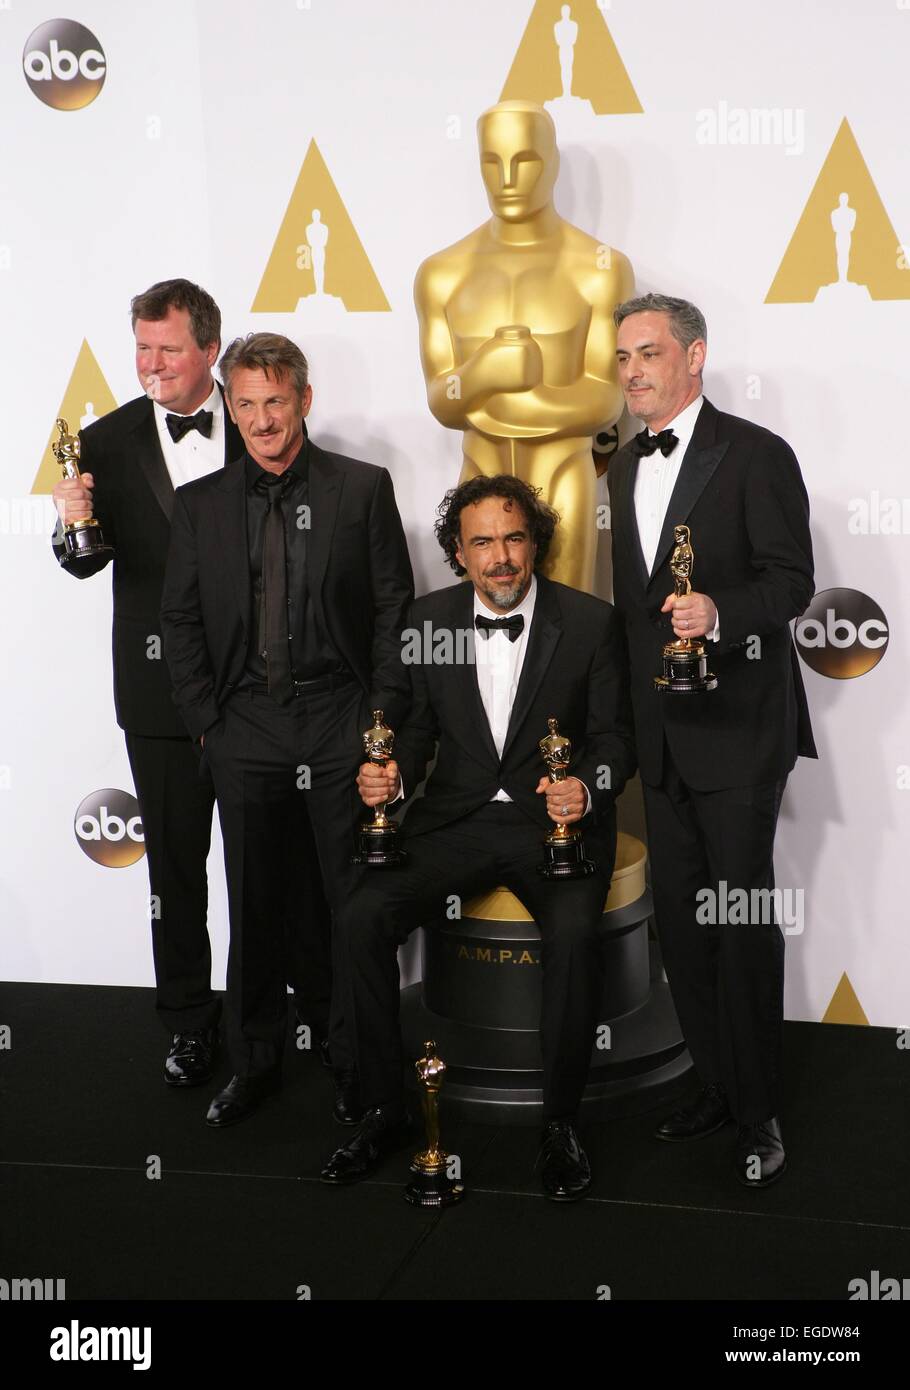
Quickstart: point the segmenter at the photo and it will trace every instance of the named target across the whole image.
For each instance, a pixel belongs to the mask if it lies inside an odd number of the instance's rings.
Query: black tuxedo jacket
[[[538,591],[524,659],[501,760],[497,754],[480,694],[473,661],[438,664],[431,660],[407,665],[411,684],[411,710],[393,748],[407,796],[417,788],[438,745],[437,759],[423,796],[411,802],[407,815],[407,834],[422,833],[463,817],[489,801],[500,787],[542,828],[553,829],[544,797],[534,791],[545,770],[537,744],[548,733],[548,717],[558,718],[560,732],[572,740],[573,750],[569,773],[584,782],[592,795],[591,819],[609,828],[615,823],[614,800],[635,768],[627,667],[619,627],[611,604],[538,576]],[[419,635],[422,655],[432,657],[434,644],[429,632],[474,633],[474,588],[469,581],[420,597],[409,612],[408,628]],[[461,643],[462,654],[470,651],[473,637]],[[453,635],[452,650],[457,655],[460,641]]]
[[[310,597],[323,628],[371,700],[370,708],[381,708],[393,724],[405,713],[408,698],[400,660],[400,642],[404,616],[413,597],[413,580],[406,542],[388,470],[320,449],[310,440],[308,449],[310,526],[307,534],[306,571]],[[173,697],[191,734],[197,738],[220,718],[220,707],[244,674],[250,637],[251,595],[246,510],[245,463],[242,456],[223,470],[177,489],[161,611],[165,651],[173,683]]]
[[[615,605],[623,620],[629,651],[637,748],[642,780],[656,787],[662,778],[664,735],[680,774],[693,789],[707,791],[784,779],[798,756],[816,756],[803,682],[788,623],[803,613],[814,592],[808,498],[794,453],[783,439],[746,420],[720,412],[704,400],[669,503],[652,572],[648,575],[640,544],[633,498],[638,459],[631,442],[618,451],[609,467]],[[675,585],[669,568],[675,524],[689,525],[695,558],[691,587],[713,599],[719,614],[720,642],[705,641],[709,668],[718,676],[717,690],[706,694],[676,695],[656,692],[652,678],[662,672],[661,647],[674,639],[670,617],[659,612]]]
[[[159,614],[175,492],[161,450],[152,403],[145,395],[122,406],[81,431],[81,469],[94,475],[93,512],[100,522],[105,540],[114,546],[114,555],[80,559],[63,567],[81,580],[98,572],[113,558],[113,632],[112,637],[115,705],[119,726],[132,733],[153,736],[187,736],[187,731],[172,701],[170,680],[161,646]],[[243,442],[225,407],[225,462],[243,452]],[[62,542],[55,539],[53,547],[56,556],[62,554]],[[148,640],[157,637],[157,646]]]

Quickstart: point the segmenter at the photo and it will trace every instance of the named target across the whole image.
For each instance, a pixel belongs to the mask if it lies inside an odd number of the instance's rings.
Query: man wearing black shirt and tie
[[[362,799],[369,807],[414,792],[437,753],[424,796],[412,802],[404,824],[408,859],[403,868],[377,875],[362,869],[358,889],[344,902],[337,927],[348,953],[352,1010],[365,1116],[351,1140],[331,1155],[321,1174],[326,1183],[350,1183],[367,1177],[401,1136],[404,1113],[396,946],[403,934],[444,919],[452,893],[464,898],[504,883],[533,915],[542,937],[543,994],[540,1029],[543,1069],[542,1188],[549,1199],[568,1202],[584,1196],[591,1183],[590,1167],[575,1128],[590,1061],[603,986],[600,932],[616,850],[615,800],[634,767],[627,671],[618,625],[611,605],[537,574],[545,560],[558,517],[523,480],[506,476],[473,478],[450,492],[441,508],[436,533],[451,567],[471,580],[421,597],[412,607],[402,656],[411,679],[412,711],[397,731],[393,761],[380,768],[364,762],[357,777]],[[587,857],[597,866],[590,877],[556,881],[540,876],[544,836],[559,823],[581,825]],[[570,775],[554,784],[543,774],[539,744],[552,717],[574,746]],[[433,633],[448,634],[454,661],[439,662]],[[411,652],[410,633],[422,638],[422,651]]]
[[[289,882],[298,881],[302,912],[309,911],[312,885],[301,872],[294,824],[304,804],[316,841],[326,893],[334,910],[346,886],[358,810],[354,778],[371,709],[382,707],[395,722],[408,704],[398,659],[399,635],[414,590],[404,534],[387,470],[322,450],[307,438],[304,424],[312,399],[306,359],[294,343],[279,335],[261,332],[233,342],[220,360],[227,402],[247,451],[221,473],[178,491],[162,606],[164,641],[176,702],[214,778],[224,841],[231,924],[226,1004],[228,1039],[235,1075],[210,1106],[206,1121],[217,1128],[242,1120],[279,1086],[286,1025],[285,961],[280,915]],[[330,1045],[339,1089],[336,1118],[347,1124],[359,1118],[351,1052],[344,1026],[344,982],[336,968]]]

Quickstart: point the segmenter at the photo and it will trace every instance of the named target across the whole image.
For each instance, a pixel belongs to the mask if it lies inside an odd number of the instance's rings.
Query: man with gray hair
[[[616,308],[618,374],[629,409],[646,427],[611,460],[609,475],[613,540],[614,602],[624,621],[630,658],[636,741],[644,794],[657,928],[679,1020],[703,1088],[696,1098],[661,1123],[655,1136],[668,1142],[702,1138],[733,1120],[737,1123],[736,1174],[747,1186],[764,1187],[777,1180],[786,1168],[779,1116],[784,941],[772,909],[774,833],[786,779],[798,756],[816,756],[801,674],[788,624],[806,609],[814,590],[808,500],[795,456],[785,441],[752,422],[718,411],[701,393],[707,329],[702,313],[686,300],[651,293]],[[674,639],[705,639],[717,689],[685,695],[656,689],[663,646]],[[693,592],[677,597],[670,567],[675,527],[689,526],[694,562]],[[762,905],[747,922],[731,921],[716,906],[733,889],[745,889],[747,902]]]
[[[286,1030],[284,921],[289,884],[298,882],[300,847],[293,828],[303,804],[314,834],[327,896],[333,911],[346,887],[358,808],[355,779],[371,711],[380,707],[393,727],[404,714],[407,699],[399,661],[400,630],[414,591],[406,543],[388,470],[323,450],[307,437],[304,421],[313,399],[306,359],[296,344],[276,333],[256,333],[230,343],[220,362],[226,402],[246,452],[222,471],[177,490],[162,605],[164,643],[177,705],[213,777],[223,833],[231,926],[226,1005],[227,1035],[235,1076],[210,1104],[206,1122],[220,1128],[246,1118],[279,1085]],[[360,1117],[350,1044],[344,1024],[344,982],[336,954],[330,1046],[336,1074],[336,1120],[355,1124]],[[300,912],[311,912],[317,884],[299,881]]]

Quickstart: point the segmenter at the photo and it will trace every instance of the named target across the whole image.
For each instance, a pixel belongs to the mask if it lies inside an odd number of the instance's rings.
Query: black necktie
[[[638,456],[651,456],[658,448],[665,458],[675,449],[679,441],[672,429],[665,429],[654,435],[649,434],[648,428],[646,428],[635,436],[633,442]]]
[[[517,641],[524,627],[524,616],[518,615],[492,620],[478,614],[475,618],[475,625],[486,641],[492,631],[504,631],[508,633],[510,643]]]
[[[185,434],[195,429],[207,439],[211,436],[213,421],[213,412],[200,409],[195,415],[187,416],[170,413],[166,415],[166,424],[173,442],[178,443]]]
[[[263,474],[255,483],[256,490],[265,494],[268,507],[264,528],[261,576],[263,619],[260,624],[260,640],[264,639],[264,647],[269,693],[282,704],[293,697],[293,684],[290,664],[286,556],[286,536],[282,500],[291,476],[288,469],[283,475]]]

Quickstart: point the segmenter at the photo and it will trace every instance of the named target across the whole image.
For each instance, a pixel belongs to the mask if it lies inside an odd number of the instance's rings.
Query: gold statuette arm
[[[509,394],[499,393],[488,398],[483,407],[469,415],[470,425],[481,433],[523,437],[552,438],[586,436],[614,422],[622,411],[623,397],[619,384],[586,375],[567,386],[541,386],[522,394],[520,400]],[[527,425],[528,416],[534,414],[535,426],[531,430]]]
[[[419,325],[421,360],[426,383],[429,408],[439,422],[450,429],[469,428],[471,413],[481,408],[484,402],[496,393],[525,393],[540,383],[544,370],[539,346],[528,333],[511,341],[494,336],[483,342],[461,363],[456,362],[453,340],[444,305],[451,287],[447,273],[431,260],[420,266],[415,283],[415,301]]]
[[[471,425],[481,433],[555,439],[590,435],[616,422],[623,410],[623,394],[617,378],[616,351],[616,329],[612,318],[614,305],[628,297],[635,283],[631,265],[624,253],[610,249],[605,270],[593,270],[584,282],[584,292],[590,306],[590,314],[581,369],[573,379],[557,385],[539,382],[518,396],[500,391],[486,399],[481,409],[469,415]],[[534,421],[534,430],[528,428],[529,419]]]

